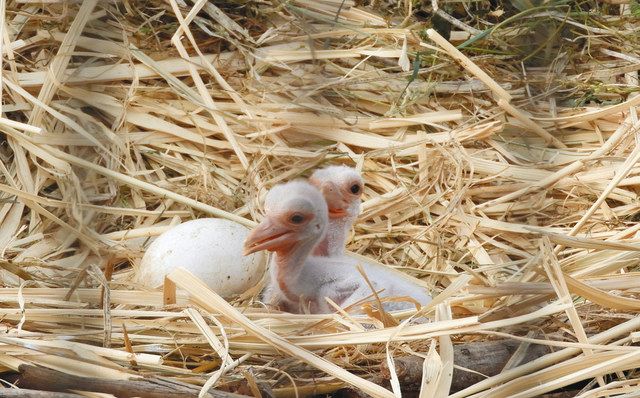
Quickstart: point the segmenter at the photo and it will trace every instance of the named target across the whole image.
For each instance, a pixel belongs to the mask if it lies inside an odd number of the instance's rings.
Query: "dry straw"
[[[572,385],[579,397],[632,397],[640,391],[637,342],[640,338],[639,173],[638,21],[627,1],[594,2],[591,13],[561,4],[527,8],[525,2],[504,3],[439,1],[417,2],[287,1],[248,2],[168,1],[22,1],[1,1],[2,111],[0,118],[0,373],[7,374],[23,365],[40,365],[72,375],[131,381],[143,374],[198,386],[202,396],[211,388],[236,391],[239,384],[252,393],[268,385],[277,398],[329,393],[348,385],[380,398],[401,395],[394,361],[411,353],[423,357],[420,397],[532,397]],[[345,163],[361,169],[366,181],[362,211],[348,246],[352,256],[365,256],[413,277],[434,293],[435,301],[420,310],[394,314],[386,322],[344,312],[322,315],[296,315],[266,310],[256,296],[260,286],[228,303],[181,269],[168,278],[182,290],[150,291],[130,281],[149,241],[177,223],[197,217],[223,217],[252,227],[260,219],[262,196],[273,184],[309,174],[312,169],[330,163]],[[456,344],[512,337],[523,344],[502,373],[450,394]],[[518,361],[528,344],[546,344],[558,350],[525,364]],[[432,8],[454,28],[448,37],[421,20]],[[389,389],[376,385],[382,364],[392,372]],[[415,324],[412,319],[427,316],[432,322]],[[558,33],[541,39],[537,31]]]

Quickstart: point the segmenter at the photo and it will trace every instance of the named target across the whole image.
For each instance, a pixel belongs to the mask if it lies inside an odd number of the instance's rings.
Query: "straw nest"
[[[581,397],[626,396],[640,390],[637,368],[640,352],[631,344],[640,337],[639,258],[640,166],[638,73],[640,62],[636,1],[545,3],[470,1],[352,3],[348,0],[236,1],[19,1],[2,2],[2,94],[0,186],[1,305],[0,368],[7,373],[25,364],[41,365],[72,375],[127,379],[146,374],[200,386],[234,390],[233,384],[246,378],[250,388],[267,383],[277,397],[302,396],[351,386],[375,396],[394,396],[368,380],[384,363],[393,370],[393,359],[411,354],[426,357],[422,396],[448,396],[454,344],[505,337],[554,346],[555,354],[510,369],[451,396],[532,397],[582,380],[588,383]],[[425,311],[435,322],[418,325],[344,315],[303,316],[268,312],[255,298],[260,286],[228,304],[179,270],[170,277],[180,290],[176,305],[163,305],[163,292],[145,290],[130,281],[148,242],[178,221],[210,216],[230,218],[250,226],[261,217],[261,197],[276,183],[301,176],[326,163],[347,163],[361,169],[367,182],[362,212],[347,248],[419,278],[437,298]],[[412,313],[395,315],[399,322]]]

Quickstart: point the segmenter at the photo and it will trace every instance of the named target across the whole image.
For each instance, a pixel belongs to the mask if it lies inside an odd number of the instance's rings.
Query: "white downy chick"
[[[344,254],[346,241],[349,232],[360,212],[361,198],[364,187],[364,183],[360,174],[352,167],[342,166],[329,166],[315,171],[308,180],[321,191],[327,203],[329,220],[326,236],[319,243],[314,250],[314,254],[320,256],[338,256]]]
[[[271,261],[270,270],[271,281],[263,299],[266,303],[275,298],[283,309],[293,312],[301,312],[305,309],[312,313],[330,313],[335,310],[325,301],[326,296],[339,305],[345,307],[371,297],[372,291],[356,267],[361,264],[367,276],[380,296],[408,296],[424,305],[432,299],[422,287],[415,284],[407,277],[385,267],[344,256],[327,257],[311,255],[314,248],[323,238],[329,222],[329,216],[326,201],[318,189],[305,181],[295,181],[273,187],[267,195],[265,203],[265,219],[248,235],[244,246],[246,255],[262,250],[276,252]],[[390,310],[412,308],[412,303],[385,303],[385,309]]]

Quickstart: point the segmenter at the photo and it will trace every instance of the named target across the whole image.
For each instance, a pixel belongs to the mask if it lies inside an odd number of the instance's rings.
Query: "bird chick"
[[[315,261],[307,261],[313,249],[325,234],[328,222],[328,210],[325,200],[317,188],[302,180],[298,180],[274,186],[268,193],[265,200],[265,217],[261,223],[251,231],[244,244],[244,254],[248,255],[261,250],[274,251],[270,266],[270,281],[263,294],[263,301],[268,304],[274,304],[283,309],[297,313],[301,302],[314,312],[319,311],[316,286],[322,280],[313,280],[321,277],[323,272],[321,267],[309,267]]]
[[[246,255],[262,250],[274,251],[270,266],[270,282],[263,296],[263,301],[269,304],[274,301],[283,309],[290,312],[331,313],[333,309],[324,298],[328,298],[339,305],[345,307],[370,298],[373,292],[358,270],[358,265],[362,267],[373,287],[380,297],[408,296],[421,304],[427,304],[431,298],[422,287],[415,284],[405,276],[385,267],[341,255],[330,257],[312,255],[313,248],[322,240],[329,224],[329,210],[324,197],[316,187],[304,181],[295,181],[273,187],[267,195],[265,203],[265,219],[248,235],[243,248]],[[384,308],[388,310],[411,308],[411,303],[387,303]]]
[[[347,235],[360,212],[361,198],[364,187],[364,183],[360,174],[353,167],[341,166],[329,166],[315,171],[309,179],[310,183],[317,187],[322,192],[328,207],[329,222],[326,235],[318,244],[314,250],[314,255],[323,256],[338,256],[344,254]]]

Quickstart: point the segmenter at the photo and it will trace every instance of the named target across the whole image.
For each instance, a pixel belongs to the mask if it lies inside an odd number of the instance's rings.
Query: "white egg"
[[[142,259],[137,274],[137,281],[147,287],[155,288],[163,285],[165,275],[182,266],[201,279],[213,290],[224,297],[242,293],[259,282],[266,268],[266,256],[262,251],[248,256],[243,256],[243,243],[250,230],[236,222],[215,218],[203,218],[182,223],[162,234],[149,246]]]

